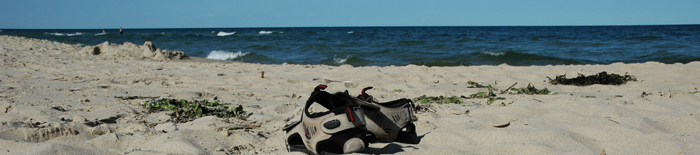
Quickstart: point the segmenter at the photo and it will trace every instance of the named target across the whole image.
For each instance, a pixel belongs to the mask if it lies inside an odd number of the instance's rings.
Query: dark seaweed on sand
[[[629,81],[637,81],[636,77],[626,74],[622,76],[618,74],[609,74],[604,71],[594,75],[584,76],[583,74],[579,74],[578,77],[569,79],[566,78],[566,75],[557,75],[555,79],[549,78],[549,83],[555,85],[560,84],[564,85],[587,86],[595,84],[612,85],[620,85],[625,84]]]
[[[469,95],[469,97],[464,96],[460,96],[463,98],[468,99],[485,98],[489,100],[487,100],[487,105],[489,105],[496,101],[497,100],[505,100],[505,98],[503,97],[496,97],[496,94],[492,91],[496,90],[490,85],[486,86],[487,85],[482,85],[476,82],[472,81],[468,81],[468,84],[471,85],[470,88],[488,88],[489,92],[480,92],[473,94]]]
[[[174,111],[171,115],[175,123],[187,122],[203,116],[216,116],[222,118],[241,118],[245,117],[243,114],[243,108],[239,105],[238,107],[229,109],[226,105],[230,105],[230,103],[220,103],[216,101],[215,102],[203,101],[193,101],[161,98],[150,100],[145,102],[144,106],[148,109],[148,113],[152,113],[162,111]]]
[[[538,89],[531,85],[532,84],[527,84],[529,85],[525,88],[514,88],[510,89],[514,92],[511,92],[511,94],[519,94],[536,95],[546,95],[550,93],[550,91],[546,88],[542,89]]]
[[[412,99],[418,103],[434,103],[443,104],[450,103],[459,104],[463,103],[460,99],[460,97],[454,96],[450,97],[438,96],[430,96],[422,95],[422,96]]]

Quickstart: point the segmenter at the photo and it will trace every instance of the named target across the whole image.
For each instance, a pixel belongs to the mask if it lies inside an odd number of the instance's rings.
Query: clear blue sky
[[[109,0],[0,0],[0,28],[45,29],[57,28],[61,29],[92,28],[97,29],[122,27],[127,28],[224,28],[247,27],[302,27],[347,26],[536,26],[581,25],[656,25],[679,24],[700,24],[700,0],[513,0],[457,0],[441,1],[393,0],[311,0],[305,1],[281,0]]]

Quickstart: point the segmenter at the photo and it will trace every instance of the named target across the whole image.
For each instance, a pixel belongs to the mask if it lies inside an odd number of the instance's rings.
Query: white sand
[[[198,58],[187,60],[169,60],[178,57],[177,52],[152,49],[148,46],[104,44],[85,48],[42,40],[5,36],[0,37],[0,154],[224,154],[239,151],[244,154],[287,154],[281,128],[290,120],[298,120],[303,105],[314,87],[327,79],[347,82],[330,82],[327,91],[331,92],[348,90],[355,95],[365,86],[375,86],[369,93],[382,102],[404,97],[469,95],[484,89],[468,88],[468,80],[490,85],[502,90],[517,82],[516,87],[525,87],[529,83],[538,88],[547,88],[555,93],[550,95],[498,95],[506,98],[488,106],[485,99],[463,99],[464,104],[431,104],[436,111],[418,114],[417,129],[421,142],[416,145],[397,143],[371,143],[368,153],[377,154],[640,154],[700,154],[700,93],[695,93],[700,85],[700,61],[684,64],[663,64],[654,62],[634,64],[514,67],[510,66],[429,67],[412,65],[399,67],[365,67],[310,65],[266,65],[205,60]],[[123,100],[116,98],[130,96],[209,100],[216,96],[220,101],[243,105],[244,110],[253,114],[246,120],[205,117],[186,123],[171,124],[168,112],[148,114],[142,104],[148,99]],[[549,84],[547,78],[562,74],[573,77],[580,73],[589,75],[601,72],[635,75],[639,80],[619,86],[597,85],[581,87]],[[250,129],[227,130],[241,125],[261,126]],[[504,128],[492,127],[506,122],[511,124]],[[98,55],[94,55],[94,47],[102,49]],[[643,92],[652,94],[641,98]]]

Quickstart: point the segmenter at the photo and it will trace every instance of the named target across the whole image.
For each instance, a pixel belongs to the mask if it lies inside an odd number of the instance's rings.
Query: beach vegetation
[[[467,83],[473,88],[487,88],[488,90],[488,92],[479,92],[472,94],[471,93],[468,97],[464,96],[461,98],[472,99],[483,98],[487,99],[487,105],[489,105],[496,101],[497,100],[504,100],[507,98],[501,97],[495,97],[497,96],[494,92],[493,93],[494,89],[491,85],[483,85],[473,81],[468,81]]]
[[[153,113],[163,111],[174,111],[170,114],[175,122],[178,123],[187,122],[201,117],[208,116],[216,116],[222,118],[237,118],[244,119],[245,117],[242,105],[234,108],[230,108],[227,106],[232,104],[230,103],[219,103],[218,101],[210,102],[205,100],[199,101],[195,100],[195,101],[182,100],[165,98],[159,98],[151,100],[145,102],[144,106],[148,111],[148,113]]]
[[[583,96],[581,97],[590,98],[596,98],[596,96]]]
[[[507,98],[501,97],[492,97],[488,99],[487,104],[488,105],[490,105],[497,100],[504,100]]]
[[[530,84],[528,84],[528,86],[524,88],[512,88],[510,94],[519,94],[536,95],[546,95],[550,93],[550,91],[546,88],[542,89],[538,89],[533,86]]]
[[[480,92],[473,94],[472,94],[466,99],[475,98],[484,98],[495,97],[496,95],[493,91],[493,87],[490,85],[482,85],[476,82],[472,81],[468,81],[467,83],[472,86],[470,87],[473,88],[487,88],[488,90],[488,92]]]
[[[566,75],[558,75],[553,79],[548,77],[550,84],[556,85],[560,84],[564,85],[587,86],[595,84],[612,85],[620,85],[625,84],[629,81],[637,81],[636,77],[631,75],[626,74],[624,76],[617,74],[609,74],[604,71],[597,74],[593,75],[586,76],[579,73],[577,78],[566,78]]]
[[[395,89],[392,91],[400,93],[401,92],[403,92],[403,90],[401,89]]]
[[[507,98],[501,97],[496,97],[496,93],[495,95],[492,91],[488,92],[480,92],[473,94],[469,95],[469,97],[464,96],[461,98],[472,99],[487,99],[487,105],[489,105],[493,103],[494,101],[499,100],[504,100]]]
[[[473,81],[468,81],[467,84],[471,85],[471,88],[486,88],[491,89],[494,88],[490,85],[486,86],[488,85],[483,85]]]
[[[441,96],[428,96],[424,95],[419,97],[414,98],[414,102],[422,104],[429,103],[448,104],[447,103],[461,104],[463,103],[458,96],[447,97]]]
[[[483,98],[489,98],[496,97],[496,93],[495,95],[494,93],[490,91],[491,92],[479,92],[472,94],[469,95],[469,97],[465,97],[466,99]]]
[[[700,91],[696,91],[692,92],[689,92],[689,94],[695,94],[700,92]]]

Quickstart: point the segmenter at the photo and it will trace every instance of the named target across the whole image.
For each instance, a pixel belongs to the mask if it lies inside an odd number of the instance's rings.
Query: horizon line
[[[588,26],[593,27],[598,27],[621,26],[687,26],[700,25],[700,24],[631,24],[627,25],[623,24],[616,25],[484,25],[478,26],[474,25],[470,26],[285,26],[251,27],[181,27],[177,28],[173,27],[163,27],[157,28],[153,27],[129,28],[120,28],[127,29],[222,29],[226,28],[241,29],[272,28],[350,28],[354,27],[359,28],[364,28],[387,27],[584,27]],[[93,29],[97,30],[102,29],[120,29],[115,27],[116,28],[0,28],[0,30],[4,29],[8,30],[15,29],[32,29],[39,30],[43,29],[50,30],[60,30],[83,29]]]

